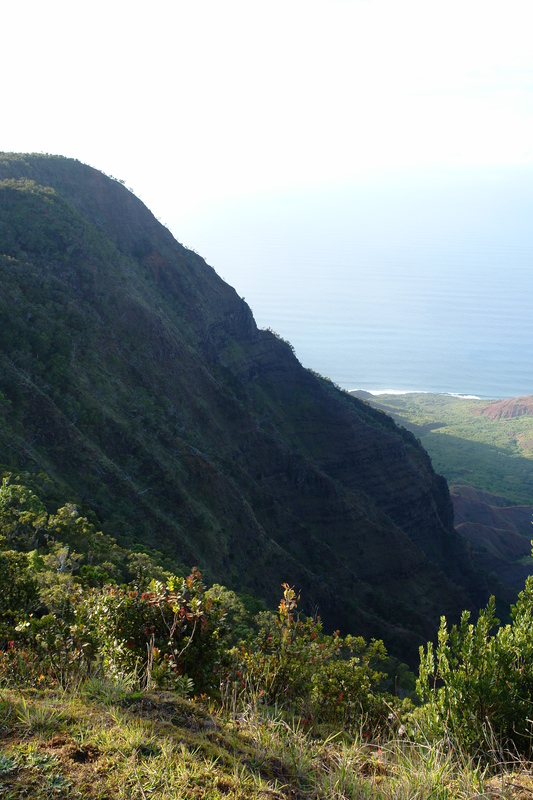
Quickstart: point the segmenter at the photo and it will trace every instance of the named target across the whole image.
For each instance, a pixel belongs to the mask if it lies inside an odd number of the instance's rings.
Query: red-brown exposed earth
[[[473,413],[486,416],[493,420],[513,418],[524,416],[533,416],[533,395],[504,399],[500,401],[493,402],[483,409],[476,409]]]

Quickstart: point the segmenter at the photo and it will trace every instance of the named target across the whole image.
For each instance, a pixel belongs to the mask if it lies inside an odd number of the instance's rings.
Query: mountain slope
[[[454,531],[452,506],[445,481],[434,474],[428,456],[413,436],[384,415],[302,368],[290,347],[271,332],[258,330],[248,305],[197,255],[185,249],[123,185],[80,163],[60,157],[0,154],[0,461],[7,468],[43,470],[61,481],[73,497],[96,511],[106,531],[121,540],[158,548],[183,564],[198,563],[213,578],[276,602],[283,579],[301,588],[309,611],[318,608],[327,624],[381,637],[408,656],[434,629],[440,613],[456,616],[462,607],[482,602],[482,588],[463,538]]]
[[[476,409],[473,413],[486,416],[493,420],[506,419],[511,419],[523,416],[533,416],[533,396],[530,395],[521,397],[509,398],[499,401],[493,402],[483,409]]]

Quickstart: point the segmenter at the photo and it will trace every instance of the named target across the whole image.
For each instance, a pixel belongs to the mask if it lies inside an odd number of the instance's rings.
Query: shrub
[[[31,612],[38,603],[38,585],[30,570],[30,559],[28,555],[10,550],[0,551],[0,646],[13,638],[15,626]]]
[[[426,651],[421,647],[420,673],[417,686],[421,699],[427,702],[429,715],[433,718],[435,734],[445,734],[472,751],[482,749],[496,740],[500,745],[507,746],[511,744],[521,752],[530,754],[532,742],[533,694],[533,577],[529,576],[511,614],[512,622],[496,630],[495,601],[492,597],[486,608],[480,612],[477,624],[470,623],[470,612],[463,612],[460,624],[448,630],[446,619],[442,617],[436,652],[429,642]]]
[[[163,687],[194,690],[201,693],[212,689],[216,682],[215,667],[218,662],[224,633],[224,610],[219,603],[205,596],[205,588],[198,570],[194,568],[186,579],[170,575],[165,583],[153,579],[147,592],[140,592],[134,584],[124,588],[106,587],[102,590],[92,590],[85,603],[86,625],[93,630],[105,672],[118,677],[136,673],[147,689],[153,684]]]
[[[285,707],[314,723],[324,723],[354,731],[374,731],[385,724],[394,698],[378,694],[379,683],[384,676],[377,668],[377,664],[387,656],[382,641],[372,641],[369,645],[363,639],[350,636],[343,639],[338,631],[331,635],[325,635],[320,620],[301,616],[297,609],[299,598],[289,584],[283,584],[284,593],[277,614],[266,612],[259,615],[260,631],[256,637],[239,651],[237,665],[227,678],[233,689],[249,688],[267,703]]]

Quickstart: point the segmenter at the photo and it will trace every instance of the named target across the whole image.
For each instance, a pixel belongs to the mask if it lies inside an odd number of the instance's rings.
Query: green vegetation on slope
[[[366,399],[370,404],[387,412],[416,435],[430,455],[435,470],[444,476],[450,484],[465,484],[503,497],[516,504],[533,505],[533,416],[527,415],[508,418],[494,419],[478,413],[489,406],[489,401],[468,399],[444,395],[414,393],[403,395],[383,395]]]
[[[469,798],[529,798],[533,789],[533,779],[526,763],[508,756],[508,762],[489,769],[450,749],[446,744],[400,739],[365,741],[340,734],[323,739],[312,735],[294,718],[287,722],[282,716],[253,704],[232,711],[218,707],[207,699],[185,700],[174,696],[149,693],[141,696],[116,683],[95,680],[80,687],[79,692],[25,692],[1,691],[0,716],[4,738],[0,745],[0,792],[7,800],[67,798],[133,800],[266,800],[337,800],[431,798],[458,800]]]
[[[268,331],[259,331],[246,304],[199,256],[183,248],[125,187],[81,163],[58,157],[0,154],[0,465],[7,472],[47,473],[61,492],[60,504],[75,503],[84,518],[96,513],[100,530],[124,548],[162,552],[168,571],[181,572],[196,563],[208,579],[248,592],[274,606],[280,584],[286,580],[300,588],[309,612],[318,606],[327,628],[378,636],[413,664],[420,644],[429,637],[443,611],[457,620],[462,609],[484,603],[487,592],[462,537],[455,533],[449,492],[415,438],[386,417],[302,368],[289,346]]]
[[[370,700],[373,689],[386,677],[371,664],[393,665],[380,641],[367,645],[362,638],[325,633],[319,618],[301,618],[295,591],[286,584],[277,616],[264,611],[255,616],[259,605],[217,584],[207,590],[196,567],[184,578],[165,571],[147,554],[127,551],[97,529],[70,503],[49,514],[33,490],[10,476],[2,481],[0,499],[0,678],[13,686],[73,685],[97,672],[107,678],[128,675],[138,688],[172,689],[183,694],[220,691],[227,693],[244,680],[260,685],[265,703],[287,703],[318,720],[339,719],[348,729],[354,722],[354,712],[362,707],[374,723],[384,715],[384,706]],[[405,667],[397,668],[394,679],[402,684]]]
[[[436,797],[454,799],[487,795],[508,785],[530,794],[533,782],[516,754],[531,757],[533,684],[533,579],[529,579],[513,610],[511,624],[498,628],[492,600],[474,625],[465,611],[460,626],[449,628],[443,617],[436,646],[421,651],[418,708],[407,697],[415,681],[405,666],[388,657],[381,641],[324,633],[319,619],[302,615],[296,591],[285,583],[277,612],[259,612],[232,591],[218,585],[206,590],[197,569],[184,578],[168,574],[145,554],[129,553],[100,532],[69,503],[49,514],[34,490],[11,477],[3,481],[0,498],[0,791],[5,798],[45,800],[55,797],[162,799],[195,798],[351,798]]]

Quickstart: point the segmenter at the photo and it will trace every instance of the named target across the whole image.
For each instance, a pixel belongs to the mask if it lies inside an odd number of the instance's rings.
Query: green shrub
[[[39,536],[47,525],[47,514],[44,505],[34,492],[29,487],[20,484],[10,474],[3,478],[0,488],[0,535],[7,546],[13,549],[29,549],[36,546]]]
[[[30,569],[30,559],[28,555],[10,550],[0,551],[0,646],[13,639],[15,626],[25,618],[27,614],[33,611],[38,602],[38,585]]]
[[[301,616],[297,609],[299,598],[288,584],[283,584],[284,593],[276,615],[266,611],[259,615],[260,632],[248,645],[241,648],[235,668],[227,677],[226,690],[248,689],[268,703],[284,707],[316,724],[325,724],[355,732],[372,732],[386,725],[394,698],[377,693],[384,674],[376,667],[387,655],[382,641],[372,641],[369,645],[360,637],[347,636],[344,640],[338,631],[331,635],[324,634],[320,620]]]
[[[224,634],[224,610],[219,603],[208,597],[199,570],[193,568],[190,575],[185,578],[170,576],[165,583],[153,579],[147,592],[140,592],[135,585],[123,588],[113,586],[87,593],[84,609],[87,627],[92,630],[105,673],[121,678],[134,672],[147,689],[152,685],[186,691],[207,692],[217,684],[215,669],[219,661]]]
[[[421,648],[420,675],[417,684],[419,695],[428,705],[428,719],[433,719],[434,734],[447,735],[456,742],[472,751],[495,746],[512,746],[523,753],[530,754],[532,749],[533,687],[533,577],[529,576],[511,613],[512,623],[497,629],[494,597],[480,613],[476,624],[470,623],[470,612],[463,612],[460,625],[448,629],[445,618],[441,620],[436,652],[429,642],[426,652]]]

